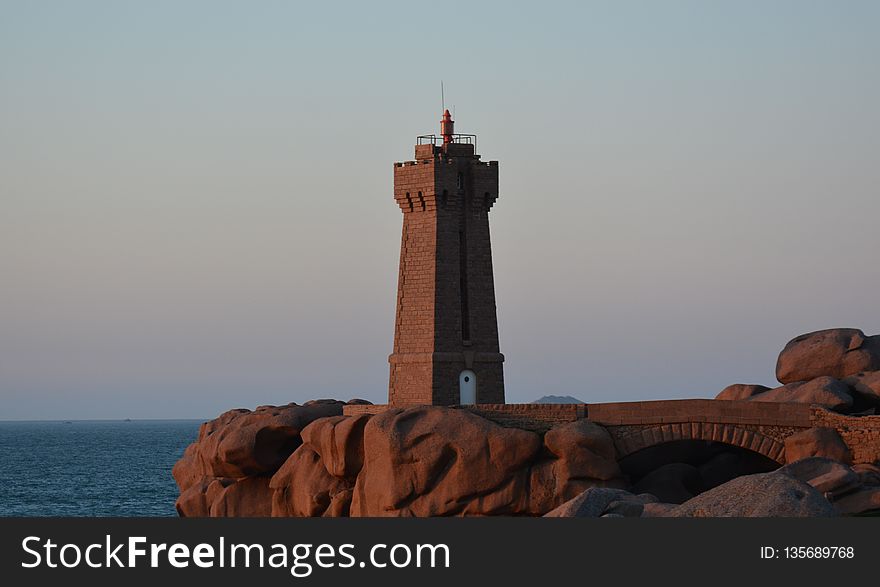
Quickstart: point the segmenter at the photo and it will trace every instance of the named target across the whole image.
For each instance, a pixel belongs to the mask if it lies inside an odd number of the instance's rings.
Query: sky
[[[322,398],[386,400],[402,216],[392,196],[392,164],[412,157],[415,136],[438,131],[441,79],[459,132],[476,133],[482,159],[500,161],[500,196],[491,213],[496,296],[508,402],[526,402],[548,394],[575,396],[588,402],[711,396],[734,382],[773,384],[776,355],[790,338],[828,327],[854,327],[880,334],[878,239],[880,168],[880,2],[791,1],[547,2],[48,2],[0,1],[0,419],[211,418],[228,409]]]

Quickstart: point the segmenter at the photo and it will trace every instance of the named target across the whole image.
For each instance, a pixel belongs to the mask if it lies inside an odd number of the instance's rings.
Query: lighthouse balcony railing
[[[444,139],[443,135],[421,135],[417,137],[417,145],[430,144],[437,146],[444,144]],[[476,135],[470,134],[451,134],[452,143],[469,144],[473,145],[476,150]]]

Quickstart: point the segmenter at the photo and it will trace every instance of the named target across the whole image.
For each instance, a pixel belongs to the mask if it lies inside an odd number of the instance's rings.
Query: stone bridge
[[[719,442],[757,452],[781,464],[785,462],[785,438],[799,431],[816,427],[834,428],[850,448],[855,462],[874,462],[880,460],[880,416],[845,416],[810,404],[698,399],[671,400],[586,404],[485,404],[455,407],[469,410],[503,426],[520,428],[542,433],[554,425],[586,418],[606,428],[612,436],[619,459],[643,449],[678,440],[702,440]],[[389,409],[384,405],[345,405],[345,414],[369,412],[376,413]]]
[[[588,406],[586,414],[589,419],[606,427],[614,440],[619,459],[643,449],[676,440],[701,440],[718,442],[754,451],[780,463],[785,463],[785,438],[799,431],[813,427],[811,405],[737,401],[699,400],[666,401],[596,404]]]

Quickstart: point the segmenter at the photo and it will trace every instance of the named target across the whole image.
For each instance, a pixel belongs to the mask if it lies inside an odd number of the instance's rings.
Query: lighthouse
[[[390,356],[389,405],[442,405],[504,403],[503,357],[500,353],[488,214],[498,197],[498,161],[483,162],[476,152],[476,135],[455,134],[453,118],[446,109],[442,115],[439,135],[422,135],[417,138],[414,160],[394,163],[394,197],[403,215],[393,352]]]

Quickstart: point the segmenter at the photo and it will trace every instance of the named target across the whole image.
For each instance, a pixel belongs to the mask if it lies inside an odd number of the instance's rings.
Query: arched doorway
[[[459,402],[462,405],[467,405],[476,404],[477,382],[476,374],[471,370],[465,370],[460,373],[459,382],[460,395]]]

